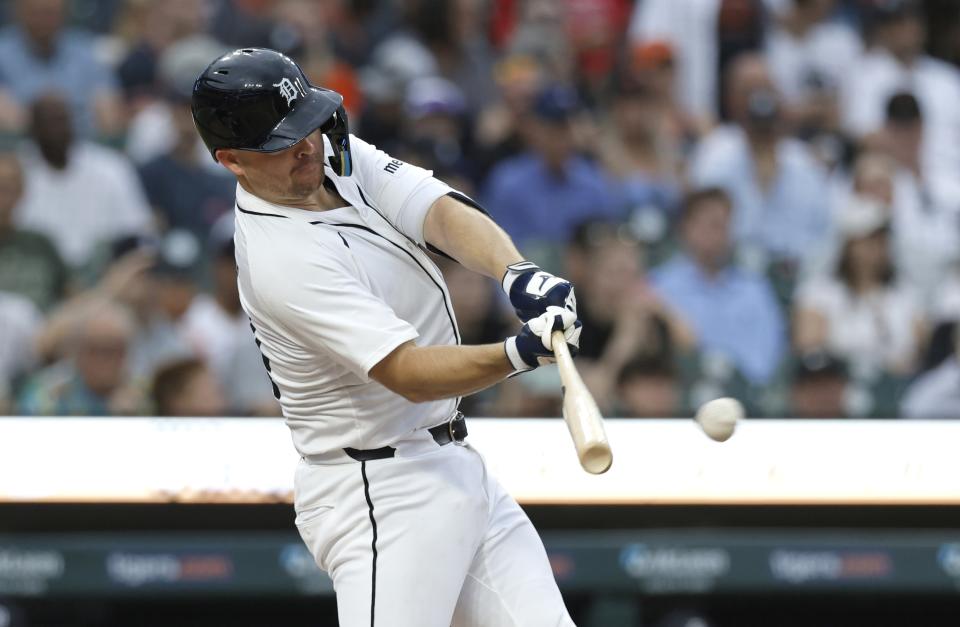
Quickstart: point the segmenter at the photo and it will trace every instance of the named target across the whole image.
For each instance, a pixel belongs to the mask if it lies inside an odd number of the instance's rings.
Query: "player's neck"
[[[245,177],[238,176],[237,180],[241,187],[252,195],[272,204],[311,211],[325,211],[343,207],[349,205],[339,194],[334,187],[322,185],[315,191],[305,196],[285,196],[267,191],[255,189]]]

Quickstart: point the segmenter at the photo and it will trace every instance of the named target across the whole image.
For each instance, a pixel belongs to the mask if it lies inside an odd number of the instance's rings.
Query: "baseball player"
[[[552,627],[573,625],[555,583],[542,543],[520,507],[487,472],[482,457],[466,443],[466,422],[457,409],[459,398],[552,360],[550,331],[561,329],[575,352],[580,330],[572,285],[524,261],[510,240],[472,201],[420,169],[397,160],[350,134],[340,94],[311,85],[299,67],[286,56],[267,49],[240,49],[215,60],[195,82],[192,107],[196,127],[214,158],[236,176],[236,253],[240,297],[301,460],[295,475],[296,526],[319,566],[329,573],[336,589],[340,627]],[[462,346],[443,276],[425,251],[433,247],[469,268],[500,280],[524,324],[519,334],[493,345]]]

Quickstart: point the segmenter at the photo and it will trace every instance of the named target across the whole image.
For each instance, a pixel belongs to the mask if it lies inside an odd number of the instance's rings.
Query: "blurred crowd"
[[[707,399],[727,395],[742,399],[753,416],[960,418],[960,46],[960,4],[945,0],[10,0],[0,22],[0,412],[23,415],[280,415],[272,388],[238,299],[233,258],[233,179],[203,150],[188,109],[193,80],[213,58],[236,47],[271,47],[296,58],[313,82],[343,93],[353,132],[398,158],[424,167],[478,201],[534,262],[574,282],[584,326],[579,367],[603,409],[610,416],[686,416]],[[497,284],[437,258],[448,279],[464,343],[499,342],[518,327]],[[463,401],[468,415],[551,416],[560,414],[557,375],[543,368]]]

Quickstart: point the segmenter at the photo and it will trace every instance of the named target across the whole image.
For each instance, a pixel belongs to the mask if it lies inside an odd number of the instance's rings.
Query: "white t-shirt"
[[[32,302],[19,294],[0,292],[0,400],[2,400],[9,387],[12,378],[24,372],[34,365],[36,357],[32,341],[43,324],[43,317]]]
[[[777,86],[788,102],[799,103],[810,95],[815,82],[819,84],[820,88],[829,92],[838,91],[845,78],[844,74],[861,53],[862,45],[858,35],[850,28],[840,23],[826,22],[814,26],[803,38],[797,38],[783,28],[776,28],[770,33],[766,45],[766,57]]]
[[[350,206],[327,211],[312,211],[274,205],[252,195],[238,186],[235,239],[241,301],[252,322],[295,445],[301,455],[313,455],[344,447],[368,449],[390,445],[417,429],[442,423],[455,412],[457,399],[414,404],[369,378],[369,370],[405,341],[416,340],[418,345],[456,345],[459,338],[451,302],[441,274],[424,250],[423,223],[431,204],[452,189],[432,177],[430,172],[396,160],[352,135],[353,175],[339,178],[328,165],[324,172]],[[325,140],[326,155],[332,152]]]
[[[65,261],[74,266],[86,264],[98,244],[124,235],[149,233],[152,229],[152,214],[135,170],[121,153],[89,142],[77,142],[70,150],[67,166],[63,171],[52,168],[32,146],[24,148],[21,154],[25,176],[25,193],[15,216],[17,225],[40,232],[51,238]]]
[[[906,67],[885,50],[874,49],[846,71],[842,102],[843,121],[846,129],[857,137],[877,130],[883,126],[888,99],[899,91],[907,90],[916,97],[921,107],[924,120],[923,166],[927,179],[945,171],[948,178],[954,178],[960,162],[960,109],[955,105],[960,99],[960,71],[948,63],[926,56],[918,58],[911,67]]]
[[[723,0],[644,0],[635,3],[628,30],[631,42],[644,42],[663,40],[671,44],[675,54],[677,71],[676,99],[686,112],[701,117],[716,118],[718,97],[718,18]],[[769,9],[776,9],[781,0],[763,0],[763,5]]]
[[[229,369],[229,362],[238,341],[250,342],[249,320],[243,312],[235,316],[231,315],[218,304],[213,296],[206,294],[199,294],[193,300],[177,326],[186,341],[213,369],[220,376]]]
[[[915,350],[915,323],[921,317],[918,299],[908,290],[892,286],[864,296],[853,295],[844,284],[834,277],[821,276],[810,280],[801,286],[797,295],[797,308],[815,310],[826,318],[828,327],[826,350],[846,360],[880,369],[899,363],[912,356]]]

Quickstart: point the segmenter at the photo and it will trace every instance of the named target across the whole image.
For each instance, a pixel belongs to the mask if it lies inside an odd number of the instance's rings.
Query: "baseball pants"
[[[339,627],[574,627],[557,587],[542,542],[523,510],[487,472],[483,458],[468,445],[437,445],[423,429],[396,446],[396,457],[361,462],[345,458],[323,463],[301,461],[295,476],[296,526],[318,565],[331,576],[337,594]]]

